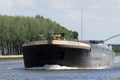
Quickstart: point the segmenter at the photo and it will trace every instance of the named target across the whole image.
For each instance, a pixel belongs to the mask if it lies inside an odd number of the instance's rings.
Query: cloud
[[[64,9],[62,8],[66,9],[64,8],[69,8],[73,7],[73,5],[70,0],[50,0],[49,2],[51,7],[53,8],[62,9],[60,8]]]
[[[12,8],[12,2],[9,0],[0,0],[0,12],[7,10],[11,10]]]
[[[14,7],[14,9],[18,9],[19,11],[19,9],[24,10],[32,10],[36,9],[36,7],[33,0],[11,0]]]
[[[13,10],[13,6],[11,1],[9,0],[0,0],[0,14],[1,14],[5,15],[3,14],[13,15],[13,12],[12,14]]]
[[[37,10],[37,9],[36,5],[35,5],[33,0],[0,0],[0,14],[4,14],[13,15],[23,15],[27,13],[27,15],[29,11],[30,12]]]
[[[18,15],[22,15],[31,16],[38,14],[42,15],[47,18],[49,18],[59,23],[63,26],[71,30],[75,30],[79,32],[80,34],[81,20],[81,9],[83,9],[83,17],[84,33],[85,39],[92,39],[90,38],[100,39],[105,38],[107,36],[113,35],[113,33],[115,34],[119,33],[119,28],[120,22],[119,24],[120,18],[120,0],[0,0],[0,14]],[[104,34],[104,37],[103,36]]]

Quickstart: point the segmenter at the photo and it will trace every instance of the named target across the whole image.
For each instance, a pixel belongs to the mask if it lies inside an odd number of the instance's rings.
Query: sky
[[[77,31],[79,34],[79,39],[81,39],[81,22],[83,25],[83,30],[82,28],[83,34],[83,40],[104,40],[110,37],[115,35],[120,34],[120,0],[0,0],[0,14],[3,15],[10,15],[31,16],[40,15],[46,17],[44,18],[49,18],[54,21],[56,21],[56,22],[70,30]],[[117,37],[109,41],[116,43],[120,43],[120,37]],[[82,17],[81,15],[82,12]],[[82,18],[82,22],[81,20]]]

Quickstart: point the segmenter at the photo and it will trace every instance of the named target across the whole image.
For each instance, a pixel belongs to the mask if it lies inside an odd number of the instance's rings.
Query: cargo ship
[[[63,33],[49,33],[49,34],[46,39],[37,41],[28,42],[24,44],[23,43],[22,49],[23,53],[24,61],[25,68],[36,67],[41,67],[47,64],[50,65],[58,65],[72,67],[76,67],[85,69],[89,69],[104,68],[111,66],[113,63],[115,54],[114,53],[111,46],[106,44],[104,44],[104,41],[94,40],[86,40],[82,41],[74,40],[66,40],[65,38],[65,34]]]

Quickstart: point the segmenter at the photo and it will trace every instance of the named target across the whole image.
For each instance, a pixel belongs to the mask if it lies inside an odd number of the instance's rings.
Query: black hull
[[[108,52],[110,51],[102,51],[101,49],[101,51],[94,48],[89,49],[84,47],[69,46],[65,45],[50,45],[46,44],[48,45],[40,45],[24,46],[23,49],[24,63],[26,68],[32,67],[36,67],[43,66],[47,64],[54,65],[59,64],[57,65],[66,66],[74,67],[85,68],[95,68],[99,67],[110,66],[112,64],[114,56],[112,51]]]
[[[90,65],[89,62],[90,51],[89,49],[75,48],[67,46],[63,45],[65,46],[55,45],[38,45],[36,46],[31,46],[23,47],[23,51],[25,67],[33,67],[44,66],[46,64],[57,64],[66,66],[77,67],[75,66],[80,67],[86,67],[84,66],[88,67]]]

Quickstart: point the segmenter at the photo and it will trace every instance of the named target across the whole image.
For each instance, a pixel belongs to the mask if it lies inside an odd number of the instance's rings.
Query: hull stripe
[[[71,41],[57,40],[46,40],[42,41],[38,41],[30,42],[22,45],[25,46],[38,45],[43,45],[47,44],[56,45],[67,45],[70,46],[68,45],[73,46],[79,46],[90,47],[88,48],[92,47],[88,44],[81,42],[76,42],[78,41],[74,42],[76,41]]]

